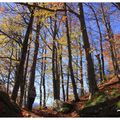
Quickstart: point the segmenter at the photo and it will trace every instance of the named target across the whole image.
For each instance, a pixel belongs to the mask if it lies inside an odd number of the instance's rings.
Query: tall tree
[[[43,83],[44,95],[43,107],[46,107],[46,91],[45,82],[45,78],[46,66],[46,54],[47,50],[46,49],[46,44],[45,46],[45,55],[44,66],[43,79]]]
[[[25,87],[26,85],[26,78],[28,65],[29,58],[30,50],[30,44],[29,46],[27,54],[27,57],[25,70],[23,78],[23,82],[21,79],[20,92],[20,99],[19,106],[22,107],[23,97],[24,93],[27,93],[23,91],[25,90],[26,91]],[[25,99],[25,101],[26,101],[26,100]]]
[[[69,61],[69,65],[70,69],[71,77],[73,88],[74,97],[75,101],[79,101],[78,95],[77,92],[77,88],[75,82],[73,71],[72,65],[72,61],[71,50],[71,45],[69,33],[68,20],[67,16],[66,3],[64,3],[65,14],[66,20],[66,27],[67,37],[68,49]]]
[[[83,64],[82,63],[83,61],[82,56],[83,58],[82,53],[82,46],[80,42],[79,41],[80,51],[80,77],[81,89],[81,96],[85,95],[84,94],[84,90],[83,81]]]
[[[18,91],[20,84],[21,79],[23,79],[23,77],[24,65],[26,56],[28,43],[29,36],[32,29],[32,27],[34,16],[34,8],[35,10],[34,6],[30,12],[31,14],[29,22],[26,33],[22,48],[21,56],[20,61],[19,67],[17,72],[17,76],[15,80],[15,84],[13,90],[11,98],[12,100],[16,101]]]
[[[60,81],[58,76],[58,72],[57,67],[58,66],[57,61],[57,48],[55,42],[56,41],[57,27],[56,22],[57,22],[56,18],[57,20],[57,13],[55,13],[55,22],[54,26],[53,39],[53,43],[52,56],[52,67],[53,79],[53,83],[54,97],[54,101],[56,99],[60,99],[60,95],[59,97],[60,93],[59,94],[60,90],[59,92],[60,86],[59,88],[60,83],[59,85]]]
[[[102,41],[103,41],[102,37],[102,33],[101,32],[99,23],[97,15],[95,11],[91,5],[89,4],[85,4],[90,7],[94,15],[97,25],[100,37],[100,44],[101,52],[99,53],[101,53],[102,67],[102,74],[103,72],[102,76],[103,74],[102,78],[104,81],[105,83],[106,81],[106,79],[104,65],[104,61],[103,48]]]
[[[61,46],[61,50],[60,53],[61,51],[60,56],[60,60],[61,72],[62,85],[63,98],[64,102],[65,100],[65,96],[64,83],[63,71],[62,62],[62,44]]]
[[[68,102],[69,98],[69,90],[68,92],[69,88],[69,78],[70,68],[69,70],[70,66],[69,68],[69,63],[68,61],[68,65],[67,74],[67,81],[66,94],[66,99]]]
[[[40,108],[42,108],[42,89],[43,77],[43,71],[44,73],[43,68],[43,55],[44,49],[42,47],[42,56],[41,69],[41,73],[40,86]]]
[[[35,44],[34,42],[35,46],[34,53],[32,66],[31,69],[30,78],[29,83],[28,96],[28,99],[29,98],[29,92],[32,88],[34,86],[35,76],[35,72],[37,60],[37,58],[39,47],[39,34],[41,26],[39,25],[41,24],[40,21],[40,16],[37,16],[37,21],[36,25],[37,23],[36,28],[36,35]],[[29,99],[28,100],[28,104],[29,103]]]
[[[100,83],[102,83],[102,74],[101,65],[100,58],[100,54],[96,54],[98,55],[95,55],[98,61],[99,72],[100,76]]]
[[[118,62],[117,64],[116,51],[114,49],[114,44],[113,40],[114,38],[110,23],[109,16],[109,14],[107,18],[105,16],[104,7],[103,9],[103,5],[101,2],[100,4],[103,16],[103,20],[107,33],[107,34],[109,41],[111,54],[112,62],[114,70],[115,76],[116,74],[118,78],[120,81],[120,78],[118,77],[119,69]]]
[[[10,80],[11,69],[12,63],[12,58],[11,60],[13,53],[13,40],[12,42],[12,46],[11,44],[12,48],[12,49],[10,57],[10,62],[8,72],[8,76],[7,89],[7,94],[9,92],[9,88]]]
[[[36,64],[38,52],[39,44],[39,37],[40,27],[40,23],[39,16],[37,16],[37,24],[36,28],[37,26],[36,30],[36,34],[35,47],[34,52],[33,61],[31,69],[30,79],[29,90],[34,86],[35,74]]]
[[[79,17],[81,29],[82,34],[82,38],[85,52],[86,61],[87,65],[87,69],[88,77],[89,85],[90,97],[89,97],[90,99],[92,95],[97,91],[98,91],[98,89],[95,77],[94,69],[93,62],[91,57],[91,53],[89,52],[90,50],[90,46],[87,33],[85,22],[84,18],[83,9],[83,4],[82,3],[78,3],[80,16]]]

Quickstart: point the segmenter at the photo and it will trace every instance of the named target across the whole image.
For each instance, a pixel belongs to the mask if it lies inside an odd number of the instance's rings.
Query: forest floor
[[[95,93],[95,94],[89,101],[89,94],[88,92],[85,96],[81,97],[79,102],[70,101],[66,102],[73,105],[73,109],[68,113],[67,114],[59,112],[54,111],[51,109],[34,110],[30,111],[26,110],[22,108],[21,107],[22,113],[19,115],[18,113],[18,117],[28,117],[32,118],[41,117],[80,117],[80,112],[83,108],[87,106],[87,107],[91,105],[95,105],[101,102],[107,101],[107,104],[108,106],[117,103],[120,107],[120,81],[119,83],[117,77],[114,77],[114,78],[105,83],[101,85],[99,85],[99,91]],[[116,113],[117,115],[117,110]],[[107,99],[106,97],[107,95]],[[110,113],[111,115],[111,112]]]
[[[114,77],[114,78],[103,84],[99,86],[99,91],[95,93],[95,95],[91,98],[93,99],[89,100],[89,93],[82,97],[81,97],[79,102],[75,102],[73,101],[69,102],[69,101],[66,103],[72,104],[74,106],[70,113],[66,114],[54,111],[51,109],[46,109],[38,110],[28,111],[24,109],[22,109],[22,113],[24,117],[80,117],[80,111],[83,107],[91,105],[94,105],[100,102],[102,102],[103,99],[101,98],[105,98],[106,95],[107,97],[107,104],[108,106],[113,104],[118,103],[120,106],[120,97],[118,100],[118,96],[120,96],[120,81],[119,83],[117,77]],[[108,113],[111,114],[111,112]],[[117,110],[116,113],[117,115]]]

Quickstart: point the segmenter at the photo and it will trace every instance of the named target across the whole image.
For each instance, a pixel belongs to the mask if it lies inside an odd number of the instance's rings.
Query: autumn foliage
[[[101,91],[108,96],[115,93],[118,94],[119,92],[119,84],[116,83],[116,90],[114,85],[107,86],[107,85],[114,82],[120,79],[120,29],[119,31],[120,20],[119,3],[77,3],[71,2],[67,3],[61,2],[28,2],[6,3],[2,2],[4,3],[0,3],[0,72],[0,90],[4,91],[10,96],[11,100],[15,101],[21,108],[23,116],[28,117],[29,113],[34,115],[50,117],[48,116],[59,117],[57,116],[71,117],[79,117],[79,110],[81,110],[84,104],[88,99],[96,97],[94,94]],[[68,114],[58,113],[50,109],[46,109],[35,111],[30,112],[26,111],[28,102],[29,90],[34,86],[36,86],[37,93],[36,100],[40,102],[40,108],[52,105],[48,102],[57,99],[67,102],[75,106],[73,110]],[[0,110],[3,110],[1,114],[5,113],[4,105],[2,105],[4,101],[0,101]],[[107,87],[105,91],[103,89],[106,84]],[[111,98],[112,103],[115,99]],[[75,100],[77,102],[69,102]],[[90,104],[94,104],[93,100]],[[24,110],[22,106],[25,108]]]

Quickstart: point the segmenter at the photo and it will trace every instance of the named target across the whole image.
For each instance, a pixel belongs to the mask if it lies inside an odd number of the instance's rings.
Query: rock
[[[15,102],[11,100],[9,96],[6,92],[0,91],[0,116],[3,117],[22,117],[22,112],[20,108]]]
[[[64,107],[66,108],[60,108],[60,110],[59,111],[63,113],[69,113],[71,109],[68,107]]]
[[[57,111],[58,112],[66,113],[70,112],[70,111],[73,107],[74,106],[68,103],[66,103],[57,99],[55,99],[53,105],[53,110]]]
[[[107,103],[109,103],[109,100],[104,102],[98,103],[98,104],[83,108],[80,112],[79,115],[81,117],[116,117],[120,116],[120,113],[117,113],[117,108],[116,104],[118,103],[114,103],[114,105],[112,102],[112,105]]]

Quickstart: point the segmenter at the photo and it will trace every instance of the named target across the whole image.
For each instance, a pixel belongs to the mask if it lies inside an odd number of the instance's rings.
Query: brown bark
[[[72,62],[71,49],[71,45],[69,33],[68,22],[67,16],[66,3],[64,3],[65,12],[66,20],[66,25],[67,39],[68,49],[69,61],[69,65],[70,69],[71,77],[73,88],[73,92],[75,101],[79,101],[78,95],[77,92],[77,88],[75,82],[73,71],[72,66]]]
[[[102,74],[101,65],[100,58],[100,54],[97,54],[96,56],[98,60],[98,64],[100,77],[100,83],[102,83]]]
[[[82,3],[78,3],[79,7],[80,17],[79,17],[81,29],[82,34],[82,38],[85,52],[86,61],[87,65],[87,69],[88,77],[89,85],[90,97],[90,99],[92,95],[98,90],[97,83],[95,77],[94,69],[93,62],[91,57],[91,53],[89,52],[90,50],[90,46],[87,33],[85,22],[84,17],[83,11],[83,7]]]
[[[43,107],[46,107],[46,93],[45,82],[45,78],[46,66],[46,45],[45,48],[45,55],[44,68],[43,79],[43,83],[44,95]]]
[[[18,70],[16,80],[15,78],[15,83],[12,94],[11,99],[15,101],[16,102],[17,95],[20,84],[21,79],[23,79],[23,77],[24,65],[26,56],[28,43],[29,36],[32,29],[32,26],[34,17],[33,13],[34,15],[34,10],[36,8],[33,8],[33,10],[32,10],[30,19],[27,29],[25,37],[22,48],[21,58]]]
[[[81,96],[84,96],[84,92],[83,79],[83,66],[82,61],[83,63],[82,58],[82,50],[81,43],[79,43],[80,47],[80,77],[81,89]]]
[[[52,57],[52,66],[53,80],[53,85],[54,97],[54,101],[56,99],[60,99],[60,81],[58,71],[58,66],[57,61],[58,63],[57,58],[57,49],[55,43],[57,31],[57,27],[56,22],[58,21],[55,20],[54,30],[53,35],[53,42]],[[55,18],[57,18],[57,12],[55,15]],[[52,25],[52,20],[51,22],[51,27]]]
[[[23,80],[21,83],[20,90],[21,88],[20,93],[20,99],[19,106],[22,107],[23,97],[26,84],[26,78],[28,65],[29,58],[29,54],[30,50],[29,49],[28,52],[26,63],[25,71],[24,75]],[[28,48],[30,49],[30,47]]]
[[[44,50],[42,48],[42,57],[41,70],[41,74],[40,87],[40,108],[42,108],[42,88],[43,76],[43,52]]]
[[[10,58],[10,62],[8,72],[8,78],[7,89],[7,93],[9,93],[9,86],[10,82],[9,84],[10,79],[9,81],[10,77],[11,71],[12,59],[11,58],[13,54],[13,47],[12,50]],[[12,43],[12,48],[13,46],[13,41]]]
[[[39,17],[37,17],[37,25],[36,34],[35,47],[34,54],[33,61],[31,69],[30,80],[29,90],[32,90],[30,89],[34,86],[35,74],[36,64],[38,51],[39,47],[39,38],[40,26]]]
[[[28,95],[28,99],[29,97],[29,92],[32,88],[34,86],[35,76],[35,72],[36,66],[37,58],[39,47],[39,39],[40,25],[39,16],[37,16],[37,20],[36,33],[36,39],[34,44],[35,44],[34,54],[33,59],[33,61],[31,69],[30,78],[29,82]],[[27,102],[28,104],[29,102],[29,98]]]
[[[100,36],[100,42],[101,54],[102,66],[101,64],[102,68],[102,78],[104,81],[105,83],[106,81],[106,77],[104,67],[104,60],[103,51],[102,40],[102,36],[99,24],[97,16],[92,6],[91,6],[87,4],[85,5],[88,5],[90,7],[94,14],[97,25]]]
[[[68,92],[69,88],[69,72],[70,74],[69,70],[70,72],[69,67],[69,62],[68,64],[68,68],[67,79],[67,83],[66,94],[66,98],[67,96],[66,101],[70,100],[69,99],[69,90]]]
[[[62,83],[62,87],[63,97],[63,101],[65,101],[65,96],[64,83],[63,76],[63,72],[62,68],[63,70],[62,65],[62,46],[61,44],[61,49],[60,60],[61,72]]]

